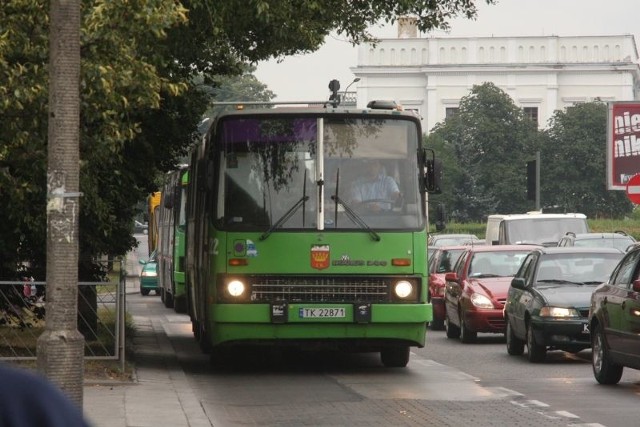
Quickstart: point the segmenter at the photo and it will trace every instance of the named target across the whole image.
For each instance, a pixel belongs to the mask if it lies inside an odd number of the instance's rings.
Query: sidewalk
[[[94,427],[156,427],[160,426],[189,427],[212,426],[203,409],[188,383],[185,375],[180,367],[174,350],[164,330],[161,322],[144,315],[138,315],[127,308],[132,315],[137,332],[134,339],[136,371],[134,383],[111,382],[91,383],[87,382],[84,387],[83,406],[85,415]],[[140,268],[136,255],[127,257],[127,268],[126,289],[127,295],[139,293],[138,280]]]

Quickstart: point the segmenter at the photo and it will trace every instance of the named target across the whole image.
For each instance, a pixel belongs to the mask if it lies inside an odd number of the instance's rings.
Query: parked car
[[[559,247],[571,246],[582,247],[612,247],[624,252],[637,241],[634,238],[623,231],[617,231],[610,233],[578,233],[568,232],[562,237],[558,243]]]
[[[550,247],[539,247],[528,255],[511,282],[505,307],[507,352],[511,355],[523,355],[526,342],[529,362],[540,362],[545,361],[547,350],[559,350],[576,353],[591,346],[588,322],[589,307],[591,294],[597,286],[607,279],[624,254],[618,250],[610,248]]]
[[[453,271],[445,274],[445,330],[448,338],[460,338],[462,342],[466,343],[475,341],[478,332],[495,333],[504,333],[505,329],[503,314],[503,308],[510,282],[527,254],[537,246],[513,245],[492,246],[467,246],[465,250],[461,255]]]
[[[134,224],[134,233],[137,234],[148,234],[148,223],[143,223],[135,219]]]
[[[594,378],[601,384],[616,384],[620,381],[624,366],[640,370],[640,245],[634,245],[625,255],[615,268],[607,282],[597,287],[591,296],[590,304],[589,325],[592,347],[592,362]]]
[[[156,251],[153,251],[148,260],[139,259],[139,263],[142,264],[142,268],[139,279],[140,285],[140,291],[141,295],[146,296],[153,290],[157,294],[161,293],[158,285],[157,272],[157,256]]]
[[[432,305],[433,313],[433,319],[430,325],[431,329],[436,330],[440,330],[444,328],[445,311],[444,302],[445,278],[445,274],[452,271],[459,257],[467,247],[465,246],[444,246],[442,247],[436,247],[433,254],[429,260],[428,298]]]

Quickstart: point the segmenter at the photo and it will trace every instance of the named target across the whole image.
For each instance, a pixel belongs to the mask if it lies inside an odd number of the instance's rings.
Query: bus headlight
[[[245,285],[242,281],[238,280],[233,280],[229,282],[228,282],[226,286],[227,288],[227,292],[230,296],[235,297],[241,297],[244,293],[246,289]]]
[[[401,299],[405,299],[413,294],[413,286],[411,282],[405,280],[401,280],[396,283],[394,287],[394,291],[397,297]]]

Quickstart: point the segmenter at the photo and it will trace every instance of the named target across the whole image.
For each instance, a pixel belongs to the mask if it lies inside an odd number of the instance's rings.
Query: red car
[[[522,261],[529,252],[538,247],[533,245],[494,245],[468,247],[460,257],[453,271],[445,274],[445,330],[448,338],[459,338],[466,343],[475,341],[478,332],[497,333],[505,333],[505,324],[503,310],[511,280],[518,270]]]
[[[440,330],[444,329],[445,312],[444,300],[445,280],[445,274],[452,271],[457,261],[460,256],[468,246],[444,246],[435,248],[429,259],[428,298],[432,305],[433,311],[433,319],[430,324],[431,330]]]

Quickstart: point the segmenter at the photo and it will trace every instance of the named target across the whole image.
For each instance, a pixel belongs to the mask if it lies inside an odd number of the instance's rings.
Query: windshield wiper
[[[559,279],[546,279],[542,280],[537,280],[538,283],[550,283],[569,284],[582,285],[585,283],[579,282],[570,281]]]
[[[284,213],[280,219],[276,222],[266,231],[260,236],[259,240],[264,240],[269,237],[271,233],[282,226],[299,208],[305,204],[305,202],[309,200],[309,196],[303,195],[295,204]]]
[[[338,203],[342,205],[347,215],[351,220],[362,228],[368,231],[374,241],[380,241],[381,239],[379,235],[375,231],[369,227],[363,219],[351,208],[336,194],[330,198],[335,202],[337,207]]]
[[[260,236],[259,240],[264,240],[269,237],[272,232],[279,228],[298,210],[300,206],[303,206],[303,214],[302,221],[303,229],[305,226],[305,217],[306,209],[304,209],[304,204],[308,201],[310,197],[306,195],[307,173],[306,168],[303,177],[303,194],[301,198],[290,208],[281,216],[279,220],[274,223],[267,231]]]

